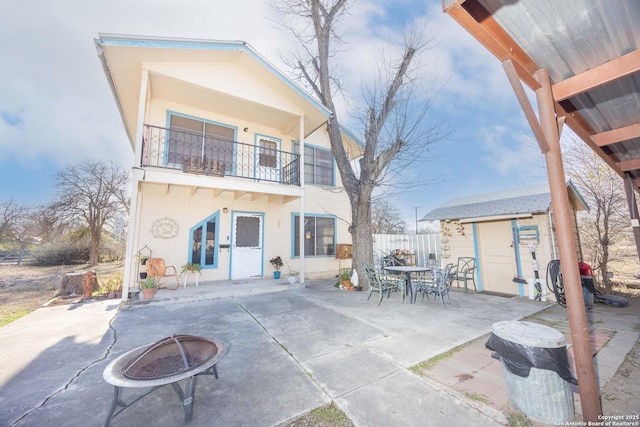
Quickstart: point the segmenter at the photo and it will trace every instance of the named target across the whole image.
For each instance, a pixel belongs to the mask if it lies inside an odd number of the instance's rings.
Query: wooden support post
[[[638,210],[636,199],[636,196],[633,183],[631,178],[628,175],[624,185],[624,186],[629,209],[634,238],[639,259],[640,259],[640,216]]]
[[[576,246],[574,236],[571,209],[568,197],[559,141],[558,126],[548,72],[545,68],[535,72],[536,79],[542,86],[536,93],[540,122],[549,150],[545,155],[560,256],[570,329],[583,417],[584,421],[599,422],[602,412],[591,347],[589,330],[579,270]]]

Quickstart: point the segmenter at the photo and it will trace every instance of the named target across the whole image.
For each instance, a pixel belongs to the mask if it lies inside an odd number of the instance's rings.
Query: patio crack
[[[117,331],[112,324],[118,315],[120,310],[118,309],[113,317],[109,320],[108,327],[113,332],[112,339],[103,356],[93,361],[78,371],[76,373],[64,386],[55,391],[44,399],[40,404],[29,410],[10,424],[10,426],[14,426],[27,418],[30,414],[39,409],[45,407],[50,400],[66,390],[77,381],[77,380],[85,371],[108,358],[117,341]]]
[[[334,400],[328,392],[305,368],[302,364],[289,350],[289,349],[274,336],[268,330],[242,303],[236,300],[237,304],[252,318],[265,333],[268,336],[279,346],[282,348],[282,349],[299,367],[309,378],[322,392],[332,403],[335,403]]]

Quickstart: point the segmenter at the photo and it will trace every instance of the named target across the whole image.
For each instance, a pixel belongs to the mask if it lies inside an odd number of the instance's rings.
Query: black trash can
[[[570,371],[565,337],[562,333],[550,327],[531,322],[521,321],[503,321],[492,324],[492,334],[486,344],[488,348],[494,351],[500,356],[509,398],[515,408],[531,418],[544,423],[559,423],[573,420],[575,412],[571,383],[577,383]]]

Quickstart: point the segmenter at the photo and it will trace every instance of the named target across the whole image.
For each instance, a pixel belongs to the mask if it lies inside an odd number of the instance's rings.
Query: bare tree
[[[26,228],[26,224],[30,211],[29,207],[19,204],[12,199],[4,202],[0,202],[0,242],[4,242],[11,241],[12,243],[17,243],[20,245],[23,240]]]
[[[335,45],[341,42],[337,29],[348,13],[348,0],[282,0],[273,6],[281,18],[278,22],[293,34],[299,44],[300,51],[295,62],[289,61],[299,79],[309,88],[332,115],[328,123],[328,131],[332,152],[342,179],[342,183],[350,201],[352,216],[349,230],[352,236],[354,266],[363,278],[362,263],[373,261],[372,222],[371,206],[374,190],[385,184],[392,184],[400,168],[393,168],[394,158],[402,159],[406,162],[418,161],[428,145],[443,135],[439,124],[430,129],[422,125],[430,102],[422,98],[419,109],[411,102],[415,97],[416,70],[412,67],[418,51],[425,47],[426,43],[420,33],[414,33],[405,38],[402,54],[398,58],[387,60],[381,57],[378,63],[387,65],[380,72],[381,77],[363,96],[366,105],[363,109],[364,153],[359,161],[359,173],[353,169],[342,139],[341,123],[334,99],[342,88],[338,76]]]
[[[382,199],[373,204],[371,216],[371,234],[404,234],[406,231],[406,224],[402,219],[398,212],[397,208],[391,205],[388,199]]]
[[[128,211],[126,192],[129,174],[113,163],[97,162],[89,162],[72,166],[56,175],[57,185],[57,197],[49,207],[50,212],[54,213],[60,223],[76,228],[88,227],[90,239],[90,248],[89,265],[96,265],[99,260],[99,251],[102,234],[105,224]]]
[[[591,149],[587,145],[573,137],[569,137],[562,143],[571,148],[563,150],[563,157],[566,173],[579,190],[591,211],[587,213],[580,213],[578,219],[582,249],[595,273],[599,273],[599,281],[607,294],[611,293],[612,283],[607,275],[609,263],[614,259],[610,248],[621,239],[628,236],[630,225],[627,212],[627,207],[622,178],[612,169]]]

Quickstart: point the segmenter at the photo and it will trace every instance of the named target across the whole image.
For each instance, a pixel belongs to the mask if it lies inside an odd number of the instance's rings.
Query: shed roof
[[[420,221],[475,219],[516,216],[529,214],[546,213],[551,206],[551,196],[548,184],[532,186],[454,199],[431,211],[424,216]],[[567,182],[567,187],[574,206],[577,210],[587,210],[586,204],[571,182]]]

